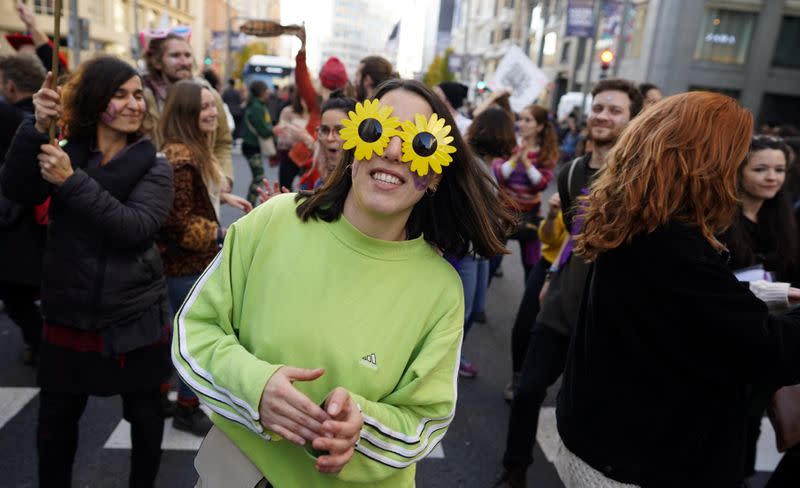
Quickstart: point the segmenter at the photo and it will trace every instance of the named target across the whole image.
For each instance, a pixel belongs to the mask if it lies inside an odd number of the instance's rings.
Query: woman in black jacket
[[[750,290],[776,311],[784,311],[788,305],[787,293],[790,285],[797,286],[800,281],[798,274],[798,231],[791,203],[783,188],[786,178],[790,149],[781,138],[764,135],[756,135],[752,139],[748,156],[739,169],[739,192],[740,202],[734,222],[721,239],[730,252],[729,267],[734,271],[755,266],[762,266],[765,280],[750,282]],[[745,477],[752,476],[755,472],[757,448],[763,414],[769,403],[774,387],[753,388],[748,424]],[[788,476],[790,460],[800,452],[800,446],[796,446],[794,454],[785,456],[776,472],[776,480]],[[800,486],[800,478],[789,485],[787,477],[782,484],[788,486]]]
[[[140,132],[145,109],[140,76],[130,65],[110,56],[84,62],[59,92],[48,89],[51,74],[34,97],[35,121],[23,121],[8,152],[0,182],[5,196],[29,206],[50,199],[48,238],[45,251],[42,288],[43,336],[38,382],[41,388],[38,431],[39,477],[41,487],[71,485],[73,461],[78,441],[78,424],[89,395],[122,395],[124,418],[130,422],[132,442],[130,486],[152,487],[160,461],[163,420],[160,414],[159,383],[170,374],[169,351],[169,310],[161,261],[154,240],[172,205],[173,189],[171,167]],[[48,145],[48,127],[58,118],[63,137],[60,146]]]
[[[691,92],[664,99],[630,124],[610,154],[608,165],[595,184],[586,204],[584,231],[577,239],[576,252],[594,263],[581,308],[558,400],[557,423],[563,443],[556,466],[568,486],[617,486],[622,483],[648,487],[738,487],[744,473],[748,385],[779,386],[800,383],[800,312],[775,317],[727,268],[727,249],[715,238],[731,223],[737,206],[736,182],[739,165],[748,152],[753,117],[734,100],[719,94]]]

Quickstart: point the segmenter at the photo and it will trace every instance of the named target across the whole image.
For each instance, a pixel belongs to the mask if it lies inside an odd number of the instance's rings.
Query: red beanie
[[[344,64],[336,57],[330,57],[325,63],[320,71],[319,78],[322,85],[327,89],[332,90],[341,89],[346,85],[348,78]]]

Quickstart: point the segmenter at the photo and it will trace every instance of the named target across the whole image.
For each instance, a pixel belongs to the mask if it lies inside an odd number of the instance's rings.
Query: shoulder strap
[[[567,184],[567,192],[571,200],[573,199],[572,190],[572,180],[575,168],[577,164],[583,157],[576,157],[571,163],[569,170]]]

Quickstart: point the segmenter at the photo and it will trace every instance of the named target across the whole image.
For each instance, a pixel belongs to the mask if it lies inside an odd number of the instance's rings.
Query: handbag
[[[271,158],[277,155],[277,151],[273,137],[263,138],[258,135],[258,133],[252,125],[246,115],[244,118],[247,127],[249,131],[255,135],[258,139],[259,143],[260,153],[263,157]]]
[[[799,385],[787,386],[779,389],[773,396],[768,411],[768,415],[775,431],[777,448],[780,453],[784,452],[791,448],[800,444],[800,383]]]
[[[194,465],[199,477],[195,488],[266,488],[271,486],[259,470],[228,437],[225,433],[215,425],[205,437],[195,458]]]

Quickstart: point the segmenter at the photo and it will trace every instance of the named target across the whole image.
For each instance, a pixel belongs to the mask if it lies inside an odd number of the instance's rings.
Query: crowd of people
[[[524,278],[522,298],[511,330],[510,381],[497,389],[511,405],[501,474],[494,487],[525,487],[542,406],[548,389],[562,377],[557,410],[560,444],[556,468],[567,487],[704,486],[741,487],[753,473],[761,420],[778,388],[800,383],[800,235],[800,172],[796,165],[800,139],[791,125],[754,134],[752,115],[731,98],[702,91],[663,97],[657,85],[607,78],[594,84],[588,114],[575,110],[559,122],[545,106],[533,103],[514,113],[507,92],[496,92],[468,111],[468,86],[452,81],[432,87],[400,78],[386,59],[364,57],[352,81],[336,57],[324,63],[315,85],[305,60],[305,31],[300,27],[294,86],[278,91],[257,80],[242,93],[233,79],[224,90],[214,73],[198,74],[185,31],[152,32],[144,38],[144,73],[114,56],[97,56],[56,80],[45,63],[52,46],[35,34],[32,52],[0,57],[0,237],[8,250],[0,256],[0,301],[23,334],[25,362],[36,367],[41,390],[36,433],[40,487],[70,487],[81,419],[89,396],[119,396],[132,433],[130,487],[152,487],[159,469],[164,418],[172,417],[173,427],[205,438],[196,464],[201,486],[411,486],[416,464],[441,442],[456,412],[458,378],[475,378],[479,367],[462,355],[461,346],[474,322],[486,320],[486,299],[493,277],[501,276],[509,240],[517,241]],[[800,445],[790,446],[768,484],[769,488],[800,485]],[[252,173],[245,199],[234,194],[233,148],[238,142]],[[227,228],[220,221],[221,204],[239,209],[244,216]],[[264,180],[265,160],[279,166],[278,182]],[[36,33],[34,17],[21,5],[20,16]]]

